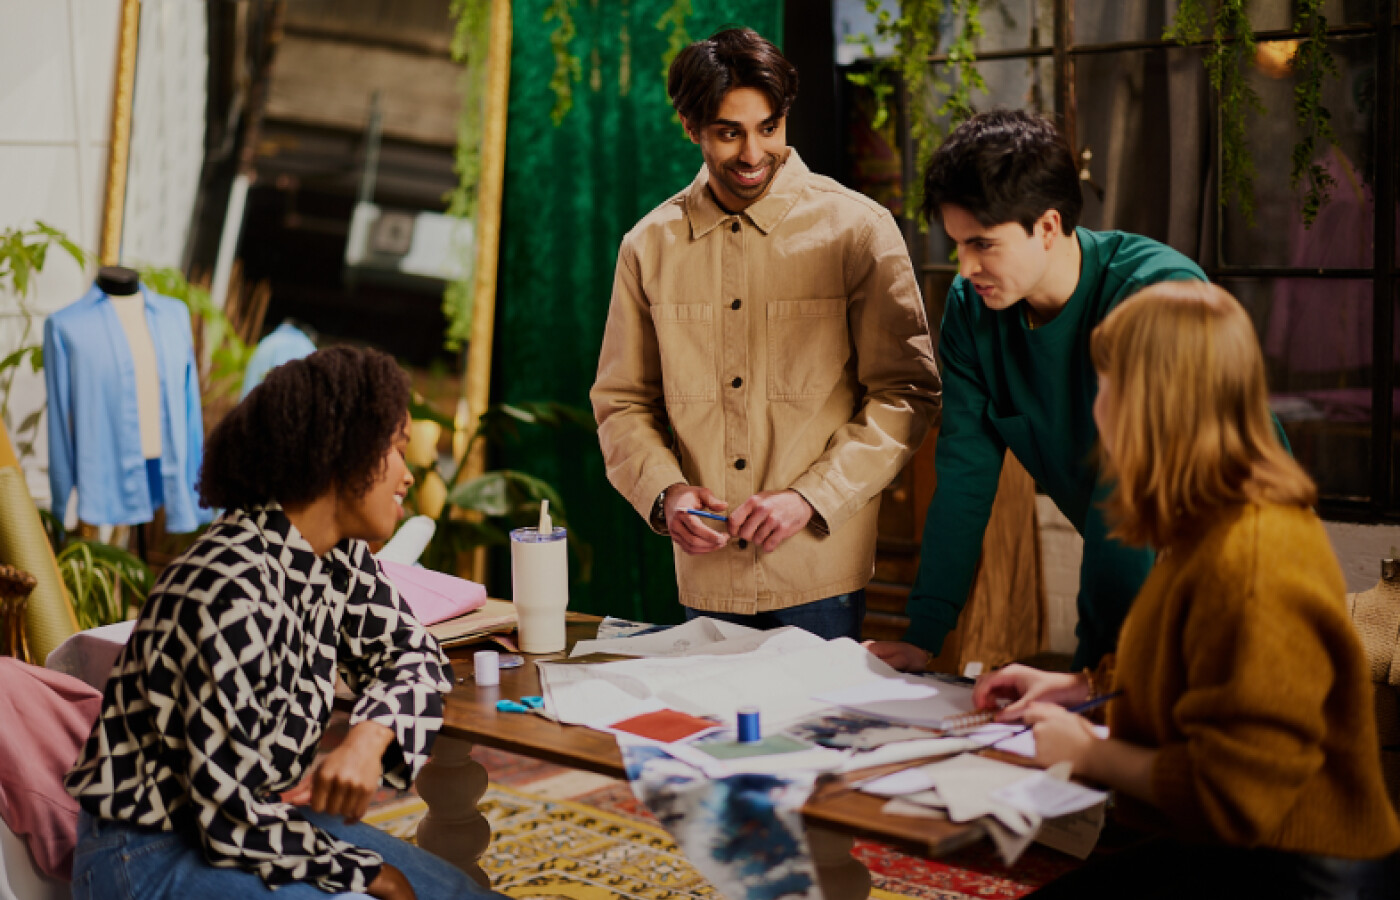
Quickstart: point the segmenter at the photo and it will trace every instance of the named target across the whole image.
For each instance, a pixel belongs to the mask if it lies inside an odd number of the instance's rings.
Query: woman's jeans
[[[234,900],[238,898],[275,896],[256,874],[237,868],[214,868],[207,863],[196,835],[164,832],[97,820],[82,810],[78,825],[78,843],[74,858],[72,887],[74,900]],[[404,874],[421,900],[481,900],[504,897],[481,887],[460,870],[440,858],[365,824],[346,825],[341,817],[321,815],[302,808],[302,814],[321,829],[343,841],[374,851]],[[311,883],[295,883],[280,886],[275,893],[277,900],[324,900],[328,897],[363,898],[363,894],[328,895]]]

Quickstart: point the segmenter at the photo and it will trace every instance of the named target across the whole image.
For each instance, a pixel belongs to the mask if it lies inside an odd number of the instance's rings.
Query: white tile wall
[[[64,0],[8,0],[0,11],[0,90],[0,142],[49,144],[75,141],[74,110],[73,51],[70,27],[70,4]]]
[[[58,227],[89,251],[97,250],[104,200],[121,0],[0,0],[0,229],[29,227],[38,219]],[[178,265],[181,261],[203,154],[205,80],[207,68],[205,0],[144,0],[138,56],[138,82],[128,183],[128,201],[122,261]],[[74,302],[89,286],[93,271],[81,271],[64,253],[55,253],[38,279],[28,304],[40,313],[26,337],[14,298],[0,291],[0,355],[42,340],[42,315]],[[24,373],[16,378],[10,401],[9,424],[12,428],[45,403],[42,377]],[[42,506],[48,504],[47,448],[42,433],[34,454],[24,461],[31,493]],[[129,246],[141,250],[139,260],[126,251]]]

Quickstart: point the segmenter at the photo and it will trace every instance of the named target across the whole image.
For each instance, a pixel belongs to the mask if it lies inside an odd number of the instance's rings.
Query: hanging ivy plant
[[[871,126],[878,129],[887,122],[896,81],[889,76],[896,72],[908,96],[908,129],[915,152],[915,171],[922,171],[946,134],[944,123],[950,127],[973,115],[973,92],[986,92],[986,83],[976,67],[976,41],[985,33],[981,21],[981,0],[903,0],[898,17],[883,8],[881,0],[865,0],[866,9],[875,17],[875,32],[854,37],[874,63],[868,70],[846,73],[849,81],[870,91],[875,102]],[[929,61],[939,45],[945,16],[960,23],[947,54],[950,78],[936,81]],[[913,177],[910,203],[905,208],[911,211],[921,206],[922,181]],[[891,59],[876,59],[876,42],[892,42],[897,49]]]
[[[571,53],[570,44],[578,33],[571,14],[577,0],[553,0],[543,13],[543,21],[557,20],[559,24],[551,34],[550,41],[555,61],[555,67],[549,85],[555,96],[555,102],[551,114],[552,120],[557,127],[573,106],[573,84],[581,78],[582,68],[580,59]]]
[[[1295,32],[1306,31],[1307,37],[1300,45],[1293,59],[1293,67],[1299,79],[1294,89],[1295,117],[1301,135],[1292,152],[1290,182],[1294,189],[1306,183],[1303,198],[1303,222],[1310,227],[1335,186],[1335,180],[1316,159],[1336,141],[1329,110],[1321,104],[1321,92],[1324,79],[1329,75],[1335,78],[1339,76],[1337,66],[1326,44],[1326,19],[1321,13],[1322,0],[1299,0]]]
[[[1257,46],[1248,13],[1249,0],[1181,0],[1176,16],[1164,36],[1185,46],[1203,42],[1207,24],[1212,30],[1204,63],[1220,109],[1220,201],[1223,206],[1235,198],[1248,225],[1255,225],[1254,178],[1257,170],[1247,142],[1247,116],[1267,112],[1247,78],[1247,69],[1254,61]],[[1295,190],[1303,185],[1303,223],[1309,227],[1329,198],[1334,180],[1316,160],[1321,151],[1335,140],[1329,112],[1321,101],[1322,84],[1327,75],[1338,76],[1336,65],[1326,42],[1326,18],[1320,13],[1324,0],[1297,0],[1293,31],[1303,35],[1290,63],[1298,78],[1294,90],[1294,113],[1300,136],[1292,151],[1290,181]]]

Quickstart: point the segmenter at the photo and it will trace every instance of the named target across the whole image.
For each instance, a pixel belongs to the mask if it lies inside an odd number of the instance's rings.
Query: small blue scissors
[[[529,713],[543,708],[544,702],[542,696],[524,696],[518,701],[506,699],[500,700],[496,703],[497,710],[501,712],[522,713]]]

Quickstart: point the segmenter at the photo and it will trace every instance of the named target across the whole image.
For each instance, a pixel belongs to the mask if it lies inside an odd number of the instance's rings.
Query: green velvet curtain
[[[513,5],[514,28],[493,381],[494,401],[556,400],[588,409],[587,393],[595,375],[619,241],[642,216],[689,183],[702,163],[700,152],[686,138],[667,100],[663,62],[672,31],[657,25],[676,0],[577,0],[569,6],[577,34],[568,47],[582,70],[572,86],[573,107],[557,126],[550,117],[557,98],[549,85],[556,66],[551,40],[559,23],[543,19],[550,0],[518,0]],[[607,482],[595,436],[524,428],[519,438],[495,450],[495,464],[529,472],[560,486],[572,532],[592,547],[592,580],[581,582],[575,559],[570,609],[658,622],[681,620],[670,541],[653,534]],[[748,25],[781,46],[782,0],[693,0],[683,26],[693,41],[729,25]],[[497,556],[492,588],[506,594],[510,583],[506,560]]]

